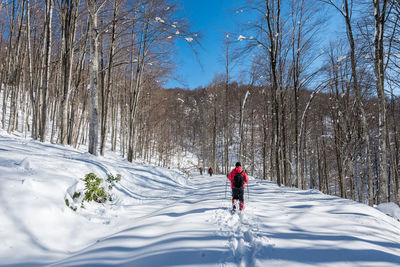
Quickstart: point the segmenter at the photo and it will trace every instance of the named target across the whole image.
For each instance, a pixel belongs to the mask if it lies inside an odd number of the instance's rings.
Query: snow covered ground
[[[229,187],[225,198],[226,181],[224,176],[201,176],[195,173],[189,181],[181,172],[137,163],[129,163],[110,153],[105,157],[95,157],[85,152],[58,145],[27,140],[0,132],[0,266],[73,266],[80,265],[103,266],[107,265],[130,266],[345,266],[400,266],[400,222],[371,207],[348,200],[325,195],[313,190],[304,191],[290,188],[280,188],[269,182],[252,179],[246,192],[246,210],[239,214],[230,215]],[[66,206],[65,200],[82,187],[82,178],[91,171],[104,178],[109,174],[121,174],[122,180],[112,189],[113,201],[103,204],[93,203],[75,212]]]

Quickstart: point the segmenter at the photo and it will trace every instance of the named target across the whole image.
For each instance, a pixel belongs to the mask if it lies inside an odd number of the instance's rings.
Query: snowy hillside
[[[95,157],[87,153],[58,145],[31,141],[14,136],[9,136],[2,132],[0,138],[0,265],[33,266],[37,265],[64,266],[86,265],[97,266],[111,265],[126,266],[400,266],[400,222],[368,206],[317,192],[278,187],[274,184],[252,179],[246,194],[246,208],[242,214],[230,214],[229,187],[225,198],[226,183],[224,175],[211,177],[194,174],[190,181],[180,172],[121,160],[118,156]],[[66,205],[65,200],[83,187],[82,179],[89,171],[105,179],[109,174],[122,176],[122,180],[111,190],[112,200],[103,204],[94,202],[74,211]]]

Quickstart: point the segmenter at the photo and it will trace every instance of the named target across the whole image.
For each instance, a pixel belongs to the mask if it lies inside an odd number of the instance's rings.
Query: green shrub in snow
[[[109,176],[108,174],[107,182],[109,182],[111,184],[114,182],[118,183],[121,179],[121,175],[119,174],[115,175],[117,176],[115,178],[111,173]]]
[[[120,181],[122,176],[118,173],[115,177],[112,175],[108,175],[105,184],[104,180],[93,173],[87,173],[82,181],[86,184],[84,190],[80,192],[74,192],[72,198],[75,204],[76,205],[70,205],[70,201],[67,199],[65,199],[66,205],[75,211],[77,210],[77,203],[83,194],[82,202],[81,202],[80,208],[85,208],[84,201],[91,202],[89,201],[94,201],[99,203],[103,203],[107,201],[113,201],[111,194],[107,192],[113,189],[113,185],[112,184]]]
[[[81,196],[81,192],[74,192],[73,196],[72,197],[74,200],[79,198]]]
[[[113,186],[114,183],[118,183],[121,179],[121,175],[119,174],[115,175],[117,176],[115,178],[112,174],[108,175],[107,180],[107,181],[109,184],[108,189],[111,190],[112,190]]]
[[[93,173],[90,173],[85,176],[84,180],[85,184],[85,190],[84,201],[89,201],[87,202],[93,201],[97,201],[95,202],[101,203],[105,202],[108,196],[103,186],[101,186],[103,179],[98,177]]]
[[[73,207],[72,205],[70,206],[69,200],[66,198],[65,200],[66,206],[70,208],[74,211],[78,210],[77,209],[77,207]]]

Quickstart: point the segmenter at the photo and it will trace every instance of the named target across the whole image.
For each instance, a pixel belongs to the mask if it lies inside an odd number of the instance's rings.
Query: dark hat
[[[239,162],[237,162],[235,166],[237,167],[242,165],[241,164],[240,162]]]

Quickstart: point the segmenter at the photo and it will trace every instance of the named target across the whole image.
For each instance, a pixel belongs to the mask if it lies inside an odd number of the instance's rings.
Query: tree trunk
[[[79,0],[63,0],[61,10],[62,8],[62,21],[61,25],[62,31],[62,50],[61,57],[62,85],[63,91],[61,97],[61,119],[60,140],[61,144],[66,145],[68,141],[68,105],[71,92],[72,75],[72,71],[74,54],[74,46],[77,14],[78,10]]]
[[[27,46],[28,68],[28,86],[30,95],[32,111],[32,125],[31,136],[33,139],[37,139],[38,135],[37,126],[38,128],[37,121],[38,121],[37,116],[39,115],[37,102],[38,94],[37,95],[38,90],[37,89],[35,93],[32,74],[33,76],[33,61],[32,56],[31,33],[31,26],[30,15],[31,17],[30,11],[31,7],[30,6],[30,1],[28,1],[27,6]]]
[[[118,2],[114,1],[114,7],[112,24],[111,37],[111,41],[109,55],[107,74],[107,83],[105,89],[104,96],[102,100],[103,105],[102,109],[101,140],[100,147],[100,151],[101,155],[104,155],[105,146],[107,134],[107,127],[108,113],[109,99],[111,84],[112,79],[111,79],[114,55],[115,45],[114,46],[116,35],[116,16],[118,11],[117,8],[117,3]]]
[[[387,0],[373,0],[375,10],[374,14],[375,24],[374,51],[374,70],[376,81],[376,88],[379,100],[378,104],[379,108],[379,123],[378,127],[379,131],[379,181],[380,185],[379,187],[380,199],[378,199],[378,203],[387,202],[391,200],[388,198],[390,185],[388,182],[387,161],[387,142],[386,144],[387,136],[387,114],[384,79],[385,74],[384,65],[384,29],[386,17]]]
[[[212,162],[211,164],[214,171],[215,172],[217,172],[217,164],[216,160],[217,154],[217,105],[218,104],[214,103],[213,116],[214,118],[212,128]]]
[[[46,138],[48,124],[47,113],[48,105],[47,94],[49,85],[50,75],[51,51],[51,40],[52,42],[51,33],[51,29],[53,9],[52,4],[53,0],[46,0],[46,9],[45,30],[44,53],[44,59],[45,65],[44,70],[43,87],[41,97],[42,97],[41,101],[42,109],[41,108],[40,142],[44,142]]]
[[[239,153],[238,158],[240,162],[243,161],[243,127],[244,115],[244,111],[246,103],[249,93],[249,91],[247,91],[244,97],[243,103],[242,103],[240,111],[240,121],[239,128],[240,134],[239,132],[240,137],[239,146]],[[243,165],[244,167],[244,163],[242,163]]]
[[[98,30],[98,2],[94,0],[92,1],[88,1],[89,19],[89,31],[90,53],[89,67],[90,81],[90,101],[89,124],[89,153],[94,155],[98,155],[97,147],[98,149],[98,73],[99,69],[98,42],[99,35]]]
[[[19,22],[18,27],[18,32],[16,42],[15,57],[10,64],[12,73],[11,74],[11,80],[9,80],[11,85],[11,101],[9,119],[9,123],[7,131],[9,134],[17,129],[18,103],[19,90],[23,59],[24,55],[21,50],[22,50],[22,33],[24,24],[25,12],[25,7],[26,1],[23,1]],[[11,57],[8,59],[11,60]]]

